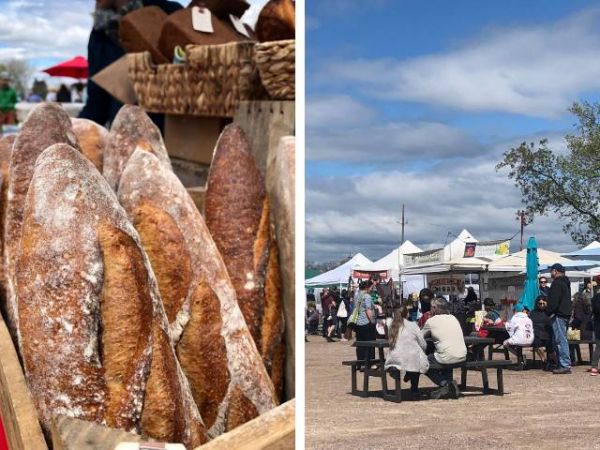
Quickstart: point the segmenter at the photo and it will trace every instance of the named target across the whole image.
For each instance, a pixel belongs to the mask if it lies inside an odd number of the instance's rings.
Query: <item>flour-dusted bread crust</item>
[[[192,199],[176,176],[164,168],[153,155],[137,150],[130,160],[122,176],[118,193],[119,199],[137,229],[155,272],[170,323],[171,333],[180,363],[190,382],[191,388],[211,436],[215,436],[251,419],[276,406],[274,389],[236,301],[236,296],[225,266],[205,224]]]
[[[102,173],[103,159],[104,149],[106,145],[108,137],[108,130],[95,122],[87,119],[77,118],[71,118],[73,130],[77,138],[81,151],[94,165],[99,172]]]
[[[274,362],[281,363],[275,352],[280,350],[284,327],[281,300],[279,265],[276,252],[270,251],[274,248],[270,222],[270,209],[263,179],[250,152],[248,141],[240,127],[232,123],[225,128],[218,140],[208,178],[205,206],[206,223],[222,256],[235,289],[239,304],[249,329],[260,351],[268,371],[272,377],[274,372],[281,373],[282,368],[273,366]],[[278,392],[281,388],[280,379],[273,378]]]
[[[25,203],[20,252],[15,264],[21,349],[26,378],[43,425],[46,430],[54,413],[101,423],[128,430],[138,430],[152,353],[151,327],[153,315],[153,302],[159,301],[152,287],[152,274],[137,241],[137,235],[105,181],[88,160],[76,150],[66,144],[57,144],[44,151],[37,161]]]
[[[204,426],[169,340],[166,320],[153,272],[136,232],[106,181],[85,157],[67,145],[54,145],[39,157],[26,202],[21,250],[16,266],[21,340],[25,373],[43,423],[47,426],[52,414],[62,414],[103,423],[113,427],[139,431],[159,440],[184,443],[191,448],[206,442]]]
[[[172,170],[170,160],[159,129],[150,119],[141,107],[131,105],[124,105],[119,111],[113,122],[109,133],[108,140],[104,153],[103,166],[103,174],[113,190],[117,190],[121,175],[129,158],[137,148],[153,153],[168,169]]]
[[[4,255],[4,233],[6,209],[8,194],[9,167],[13,144],[16,138],[16,135],[10,135],[0,138],[0,176],[2,179],[0,186],[0,301],[2,301],[2,307],[5,308],[5,293],[6,285],[3,253]]]
[[[14,269],[15,260],[20,243],[25,199],[33,172],[35,163],[39,155],[49,146],[60,143],[68,144],[78,148],[76,137],[72,130],[69,116],[58,103],[41,103],[33,108],[22,125],[21,131],[13,144],[9,170],[8,193],[4,234],[4,264],[6,273],[7,289],[6,312],[7,323],[14,339],[18,339],[17,334],[17,304],[18,300],[15,295],[14,278],[15,274]]]

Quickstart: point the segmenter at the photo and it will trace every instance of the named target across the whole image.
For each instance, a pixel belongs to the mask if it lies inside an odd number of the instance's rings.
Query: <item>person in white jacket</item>
[[[408,320],[409,311],[412,306],[412,301],[407,301],[402,304],[400,308],[396,311],[390,330],[390,350],[387,356],[385,364],[385,369],[392,367],[405,372],[404,381],[411,381],[411,397],[416,400],[421,398],[418,388],[420,374],[428,372],[429,364],[425,351],[427,345],[417,324]]]
[[[528,310],[521,304],[517,304],[515,307],[515,313],[505,326],[510,337],[503,342],[503,344],[507,349],[511,350],[511,347],[519,347],[532,346],[534,339],[534,333],[533,324],[528,315]]]

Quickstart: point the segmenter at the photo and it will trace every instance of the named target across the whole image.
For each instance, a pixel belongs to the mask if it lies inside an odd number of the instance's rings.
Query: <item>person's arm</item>
[[[431,331],[430,320],[428,320],[424,325],[422,331],[421,329],[421,334],[424,339],[425,339],[430,336],[431,336]]]
[[[415,328],[415,334],[419,345],[425,353],[427,347],[427,343],[421,331],[417,328]]]
[[[365,305],[365,311],[368,319],[372,324],[374,315],[373,308],[373,304],[371,299],[369,298],[364,299]]]

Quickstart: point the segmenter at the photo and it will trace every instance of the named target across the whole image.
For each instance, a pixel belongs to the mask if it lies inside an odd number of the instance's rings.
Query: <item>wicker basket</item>
[[[293,100],[295,97],[295,40],[283,40],[263,43],[256,45],[255,56],[256,64],[260,73],[262,83],[268,92],[271,98],[279,100]]]
[[[186,47],[187,68],[191,99],[190,108],[190,114],[206,116],[233,117],[235,109],[239,101],[265,98],[265,92],[261,85],[258,71],[254,63],[254,42],[245,41],[225,44],[198,46],[190,45]]]
[[[129,66],[129,75],[140,106],[149,111],[161,111],[163,102],[163,95],[161,85],[158,78],[156,66],[152,62],[151,56],[149,52],[133,53],[127,55]]]

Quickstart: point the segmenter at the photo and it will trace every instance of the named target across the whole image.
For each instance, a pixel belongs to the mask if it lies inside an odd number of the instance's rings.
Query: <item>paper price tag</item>
[[[229,14],[230,19],[235,29],[241,34],[249,38],[250,38],[250,36],[246,28],[242,22],[239,18],[231,14]]]
[[[196,6],[192,8],[192,25],[194,30],[201,32],[210,33],[214,32],[212,24],[211,16],[211,12],[206,8],[201,8]]]

